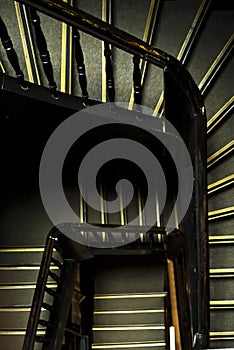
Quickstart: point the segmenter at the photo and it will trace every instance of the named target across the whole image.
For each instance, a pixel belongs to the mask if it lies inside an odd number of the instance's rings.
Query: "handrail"
[[[60,21],[76,27],[84,32],[109,43],[131,54],[139,56],[143,59],[161,68],[166,68],[168,71],[182,87],[191,105],[191,109],[194,116],[198,116],[199,114],[203,114],[203,108],[204,108],[201,95],[196,84],[190,74],[178,60],[172,56],[153,46],[131,35],[124,31],[112,26],[105,22],[60,0],[18,0],[20,2],[33,7],[38,10]]]
[[[46,244],[43,256],[39,273],[36,287],[32,303],[32,307],[28,321],[26,333],[24,342],[23,346],[23,350],[28,350],[33,349],[34,344],[37,330],[38,321],[40,316],[41,308],[44,296],[44,291],[46,287],[46,284],[49,271],[49,267],[51,262],[51,259],[53,252],[54,243],[56,238],[59,234],[56,229],[53,228],[47,238]]]

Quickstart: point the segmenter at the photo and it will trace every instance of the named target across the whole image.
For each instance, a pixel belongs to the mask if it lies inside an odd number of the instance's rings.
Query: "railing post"
[[[40,19],[35,9],[30,7],[29,6],[29,11],[32,23],[34,27],[36,41],[44,71],[45,74],[48,80],[49,86],[51,90],[52,94],[53,97],[57,98],[57,86],[54,80],[53,69],[50,58],[50,55],[47,46],[46,40],[40,25]]]
[[[73,33],[74,49],[77,68],[79,80],[80,85],[82,93],[83,104],[86,108],[89,104],[88,101],[87,82],[86,73],[85,69],[84,58],[80,42],[80,35],[78,31],[74,26],[73,29]]]
[[[8,59],[16,74],[16,76],[19,82],[21,87],[26,90],[28,89],[28,86],[24,79],[24,75],[21,69],[20,68],[18,57],[15,50],[13,46],[13,44],[7,30],[6,26],[1,17],[0,18],[0,36],[3,46],[6,51],[6,52]]]
[[[112,56],[112,52],[110,48],[109,43],[105,42],[104,43],[104,53],[106,60],[106,83],[109,101],[110,102],[114,102],[115,100],[115,94],[114,79],[113,75]]]
[[[134,104],[137,105],[138,105],[137,107],[135,106],[136,111],[141,111],[141,109],[139,106],[140,104],[141,106],[142,96],[142,90],[141,79],[142,77],[140,69],[140,57],[135,55],[133,58],[133,62],[134,66],[133,75],[134,95]]]

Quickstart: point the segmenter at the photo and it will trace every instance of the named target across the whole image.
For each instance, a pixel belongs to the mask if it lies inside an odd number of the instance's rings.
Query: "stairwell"
[[[93,270],[94,288],[94,303],[92,333],[92,349],[110,349],[126,348],[143,349],[147,347],[161,349],[165,349],[166,343],[165,309],[167,294],[165,287],[166,276],[165,265],[157,255],[151,256],[133,256],[129,257],[128,256],[107,256],[96,258],[95,265]]]
[[[37,172],[42,146],[37,148],[35,135],[41,133],[37,126],[51,114],[41,115],[40,105],[43,99],[53,111],[55,104],[60,114],[62,105],[66,104],[67,116],[82,106],[82,100],[69,94],[81,96],[75,65],[67,64],[72,80],[72,88],[70,92],[67,87],[63,88],[64,93],[57,102],[51,98],[49,89],[41,86],[42,95],[33,85],[29,92],[34,94],[30,102],[29,93],[21,90],[18,94],[11,94],[15,81],[5,79],[1,93],[2,149],[6,150],[5,167],[11,170],[4,174],[2,184],[0,251],[0,343],[4,350],[21,349],[46,235],[51,227],[40,201],[38,189],[33,183],[37,183]],[[227,2],[212,1],[189,57],[185,63],[202,91],[205,101],[208,123],[208,164],[210,275],[210,348],[234,348],[233,255],[234,237],[232,233],[233,227],[233,160],[231,156],[233,152],[233,102],[232,85],[233,60],[230,54],[224,59],[220,70],[215,70],[214,64],[225,45],[233,46],[232,25],[233,10]],[[153,267],[144,285],[139,285],[139,279],[133,272],[135,266],[123,261],[119,264],[128,267],[124,281],[129,281],[121,291],[123,271],[118,270],[119,263],[113,262],[113,276],[105,264],[97,265],[97,278],[95,288],[94,326],[92,347],[97,349],[110,348],[110,344],[119,348],[115,343],[127,343],[137,350],[137,341],[159,349],[165,348],[160,342],[165,342],[163,300],[167,297],[163,285],[163,269],[160,273],[162,277],[154,287],[147,285],[147,281],[152,281]],[[125,2],[115,1],[111,18],[113,24],[141,38],[145,35],[146,41],[150,38],[145,34],[148,21],[151,17],[151,26],[156,13],[156,24],[151,27],[153,44],[177,57],[180,50],[201,3],[210,2],[192,1],[189,7],[184,1],[161,1],[158,14],[150,1]],[[81,32],[81,41],[85,59],[89,95],[93,101],[104,101],[106,88],[102,78],[104,66],[102,45],[99,41]],[[54,70],[54,78],[58,85],[58,90],[62,90],[61,75],[62,77],[61,53],[68,50],[69,43],[61,45],[62,31],[62,24],[44,15],[40,15]],[[116,89],[116,101],[130,101],[132,92],[132,59],[124,53],[113,48],[113,61]],[[27,80],[30,78],[29,69],[25,62],[25,50],[19,30],[20,25],[17,9],[14,1],[2,0],[1,15],[6,23]],[[162,89],[162,77],[159,69],[148,65],[143,81],[143,104],[152,108],[160,98]],[[74,5],[104,20],[101,2],[81,0]],[[1,46],[0,51],[1,64],[8,75],[15,76],[13,71],[6,58],[5,52]],[[47,86],[39,56],[35,49],[35,65],[38,69],[41,84]],[[20,127],[16,117],[24,114],[24,103],[31,104],[26,120]],[[37,149],[37,155],[34,162],[27,151],[29,144]],[[135,327],[135,319],[142,329],[118,330],[113,331],[113,327]],[[34,114],[38,117],[37,122],[28,121]],[[129,333],[133,336],[144,336],[137,340],[131,339]],[[25,168],[23,175],[15,176],[16,168],[18,173]],[[15,97],[20,95],[24,100],[23,104]],[[142,313],[143,309],[157,312]],[[158,334],[156,339],[151,338],[152,333]],[[151,327],[155,329],[144,329],[144,325]],[[130,284],[137,288],[131,291]],[[138,292],[145,297],[138,298]],[[215,75],[208,71],[213,68]],[[68,112],[69,104],[74,105]],[[157,297],[146,293],[156,293]],[[37,98],[41,99],[39,103],[35,103]],[[15,98],[15,107],[11,101]],[[116,313],[121,311],[134,313]],[[58,124],[57,120],[51,128]],[[19,136],[19,129],[23,136]],[[10,138],[14,139],[14,145]],[[140,278],[142,282],[143,272]]]

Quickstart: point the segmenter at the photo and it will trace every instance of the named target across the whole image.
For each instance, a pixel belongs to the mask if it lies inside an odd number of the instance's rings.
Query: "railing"
[[[21,0],[20,2],[32,7],[58,20],[66,23],[69,25],[76,27],[84,32],[89,34],[129,53],[138,56],[142,59],[162,68],[166,69],[167,68],[171,75],[175,77],[185,92],[187,97],[190,102],[192,112],[195,116],[204,115],[204,107],[200,93],[190,74],[189,74],[178,60],[162,51],[127,33],[114,27],[113,26],[59,0],[38,0],[34,1],[28,0]]]
[[[80,334],[79,329],[77,329],[77,325],[72,323],[71,316],[69,320],[69,315],[71,307],[72,296],[77,293],[81,293],[76,289],[77,265],[79,258],[78,254],[74,259],[74,253],[72,259],[72,248],[67,255],[64,251],[62,256],[59,252],[63,250],[63,242],[61,238],[61,234],[57,228],[52,229],[47,238],[39,272],[36,287],[34,294],[23,346],[23,350],[33,350],[35,343],[41,343],[44,350],[60,349],[64,335],[65,333],[68,345],[72,338],[76,337],[87,343],[87,336]],[[47,320],[40,318],[42,310],[46,310],[48,314]],[[57,266],[57,273],[51,272],[51,266]],[[53,279],[53,286],[49,283],[48,278]],[[55,249],[60,257],[54,256]],[[44,327],[43,332],[40,326]]]
[[[84,299],[83,291],[79,289],[79,284],[83,284],[81,280],[77,280],[78,272],[78,265],[87,259],[93,258],[97,255],[106,254],[106,249],[101,250],[85,247],[67,238],[60,232],[58,228],[53,228],[48,235],[38,277],[27,327],[23,348],[23,350],[33,350],[35,343],[42,343],[42,350],[57,350],[61,348],[62,340],[65,334],[65,345],[68,347],[71,341],[71,337],[75,337],[86,345],[85,349],[89,349],[91,334],[86,334],[85,326],[83,330],[82,318],[84,321],[85,315],[79,320],[78,324],[71,323],[71,318],[69,321],[69,310],[72,310],[72,294],[79,293],[83,296],[77,304],[81,303]],[[161,228],[155,228],[145,233],[144,244],[140,243],[139,239],[131,244],[131,249],[123,247],[118,248],[119,254],[124,251],[125,256],[128,250],[131,260],[131,253],[132,249],[140,254],[146,255],[155,250],[165,255],[167,268],[168,302],[165,318],[165,337],[169,339],[169,329],[172,323],[176,330],[176,344],[179,349],[192,349],[192,341],[190,331],[191,327],[190,320],[190,306],[189,295],[186,283],[187,279],[185,245],[184,235],[176,229],[167,236],[165,229]],[[100,225],[100,230],[90,231],[90,228],[85,225],[64,224],[63,230],[71,231],[82,236],[86,233],[89,237],[90,242],[93,239],[100,240],[104,231],[108,234],[113,233],[113,238],[117,234],[121,234],[121,228],[107,225]],[[40,314],[42,309],[46,309],[49,313],[48,321],[41,319]],[[129,234],[137,233],[141,231],[142,227],[134,227],[129,227]],[[48,288],[48,277],[52,278],[58,287]],[[51,272],[51,265],[55,265],[58,269],[57,273]],[[59,252],[60,259],[53,257],[54,251]],[[45,295],[51,296],[50,302],[45,302]],[[161,243],[157,241],[159,233],[162,237]],[[41,334],[42,330],[38,326],[44,326],[44,335]],[[91,318],[88,322],[92,322]]]

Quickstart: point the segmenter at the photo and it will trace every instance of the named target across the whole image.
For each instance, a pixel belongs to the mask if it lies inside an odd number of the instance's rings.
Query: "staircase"
[[[52,97],[35,42],[32,26],[28,28],[23,5],[9,0],[1,0],[1,16],[6,24],[18,56],[21,68],[30,87],[29,92],[18,87],[18,82],[12,77],[16,74],[7,60],[5,50],[0,46],[0,68],[7,76],[1,75],[1,102],[2,148],[7,150],[4,160],[5,168],[10,171],[3,173],[1,210],[0,261],[0,293],[1,297],[0,318],[0,342],[4,350],[18,350],[22,345],[46,236],[52,226],[43,209],[37,186],[37,169],[44,143],[52,131],[63,119],[82,108],[83,100],[76,67],[64,53],[72,51],[69,39],[69,27],[40,13],[41,25],[45,35],[52,62],[54,78],[60,92],[59,100]],[[210,267],[210,348],[234,348],[233,255],[234,237],[232,233],[233,223],[233,119],[233,33],[232,24],[233,8],[228,1],[193,1],[188,5],[182,1],[113,1],[112,11],[107,11],[109,2],[81,0],[73,4],[79,8],[157,46],[181,60],[192,74],[202,93],[205,103],[208,122],[207,139],[208,149],[209,241]],[[97,273],[95,289],[93,348],[120,348],[123,344],[136,349],[141,341],[143,348],[165,348],[165,330],[156,328],[164,326],[163,299],[167,298],[162,281],[150,291],[148,284],[138,290],[137,279],[132,282],[138,292],[127,289],[119,291],[118,274],[106,277],[107,282],[100,286],[102,275]],[[104,47],[100,41],[80,31],[82,48],[85,60],[89,96],[91,103],[106,102],[108,96],[106,81],[102,74],[105,70]],[[114,47],[112,52],[116,101],[127,101],[132,109],[134,93],[132,87],[132,57]],[[160,69],[141,62],[142,83],[143,88],[142,104],[154,109],[154,114],[163,113],[162,102],[162,74]],[[158,334],[157,340],[150,337],[151,329],[121,331],[121,335],[128,334],[124,339],[107,338],[120,332],[104,329],[116,326],[135,326],[135,319],[141,327],[155,327],[153,334]],[[139,292],[147,297],[153,292],[163,297],[118,299],[119,303],[109,304],[118,296],[137,296]],[[58,115],[47,128],[43,120],[49,120],[53,111]],[[29,143],[36,154],[34,162],[30,156]],[[16,169],[25,169],[24,174],[15,175]],[[130,311],[134,314],[119,314],[115,311]],[[143,314],[141,309],[158,311]],[[135,334],[144,336],[135,341]],[[129,334],[134,335],[132,343]],[[25,104],[29,107],[26,113]],[[67,40],[60,40],[66,36]]]
[[[124,256],[112,257],[114,256],[107,256],[97,259],[94,272],[95,284],[93,319],[92,334],[92,349],[109,349],[128,348],[141,349],[149,347],[159,349],[165,349],[166,343],[165,335],[166,331],[164,309],[167,293],[165,290],[165,268],[163,263],[159,264],[159,259],[155,256],[151,257],[131,256],[131,258]]]

